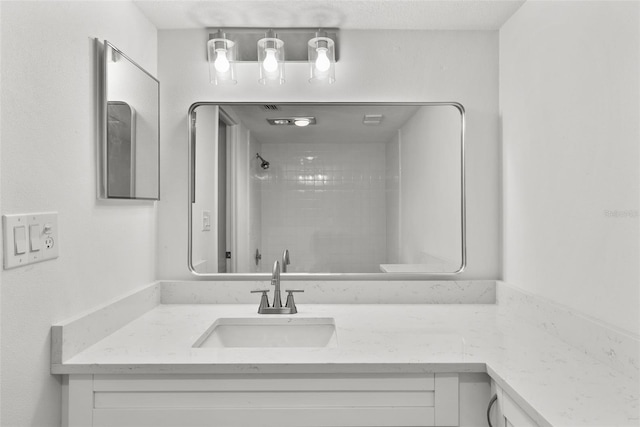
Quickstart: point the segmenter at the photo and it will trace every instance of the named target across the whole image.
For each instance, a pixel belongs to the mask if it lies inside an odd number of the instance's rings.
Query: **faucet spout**
[[[290,263],[290,259],[289,250],[287,249],[285,249],[282,256],[282,260],[281,271],[282,273],[286,273],[287,271],[287,265],[291,264]]]
[[[280,285],[280,263],[277,259],[273,265],[272,274],[271,285],[275,286],[273,305],[271,306],[274,308],[282,308]]]
[[[258,314],[295,314],[298,312],[295,303],[293,293],[298,292],[305,292],[300,289],[285,289],[288,294],[286,304],[286,306],[282,307],[280,279],[281,271],[280,261],[276,260],[273,265],[271,283],[271,285],[275,287],[273,304],[270,308],[268,301],[267,293],[270,290],[260,290],[250,291],[253,293],[262,293],[261,301],[258,310]],[[283,255],[283,260],[286,256],[288,262],[288,250]]]

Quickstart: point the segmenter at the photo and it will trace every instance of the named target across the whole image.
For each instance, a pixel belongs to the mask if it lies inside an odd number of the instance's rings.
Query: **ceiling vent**
[[[266,104],[262,106],[263,109],[269,111],[279,111],[279,107],[277,105],[273,104]]]
[[[368,125],[380,125],[383,119],[383,115],[377,114],[366,114],[368,115],[364,115],[363,122],[363,124]]]

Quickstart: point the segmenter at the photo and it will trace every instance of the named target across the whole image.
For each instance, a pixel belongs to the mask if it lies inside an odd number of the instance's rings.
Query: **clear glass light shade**
[[[284,63],[285,59],[284,54],[284,42],[276,37],[266,37],[259,40],[257,44],[258,54],[259,76],[259,83],[267,85],[278,85],[285,82]]]
[[[310,83],[326,83],[330,84],[335,82],[335,44],[333,40],[327,37],[320,37],[311,38],[308,43],[308,58],[310,70]]]
[[[236,46],[233,41],[223,38],[215,38],[209,40],[207,44],[210,78],[210,82],[217,85],[232,84],[238,83],[235,76]]]

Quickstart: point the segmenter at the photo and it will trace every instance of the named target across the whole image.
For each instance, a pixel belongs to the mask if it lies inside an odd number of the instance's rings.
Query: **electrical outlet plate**
[[[33,229],[35,224],[38,235],[34,237],[40,242],[38,251],[29,251],[29,263],[33,263],[53,259],[58,257],[58,234],[57,213],[40,213],[27,215],[30,233]],[[30,235],[30,239],[35,236]]]
[[[8,269],[56,258],[58,257],[59,249],[57,215],[56,211],[44,213],[11,215],[3,215],[4,257],[4,269]],[[26,240],[24,253],[16,253],[15,228],[25,226],[25,232]]]

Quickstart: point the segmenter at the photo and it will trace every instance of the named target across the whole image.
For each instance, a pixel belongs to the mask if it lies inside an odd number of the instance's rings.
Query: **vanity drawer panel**
[[[434,374],[364,374],[196,375],[116,375],[70,376],[66,392],[65,427],[111,426],[116,427],[172,426],[245,427],[250,426],[341,427],[458,426],[458,374],[438,373]]]
[[[244,392],[99,392],[95,393],[94,408],[185,408],[189,407],[208,408],[263,408],[284,407],[288,408],[317,407],[404,407],[434,406],[434,392],[414,392],[394,391],[390,392],[368,391],[342,392],[338,391],[306,392],[277,391],[261,392],[253,392]]]
[[[400,427],[421,427],[434,426],[434,408],[370,408],[281,408],[211,409],[191,408],[182,410],[170,409],[123,409],[117,410],[95,409],[93,416],[93,426],[98,427],[226,427],[275,427]]]
[[[229,375],[94,375],[94,391],[101,391],[247,391],[295,390],[306,391],[331,391],[342,390],[357,391],[384,390],[391,391],[395,390],[404,391],[433,391],[435,387],[434,374],[358,375],[249,375],[237,376]]]

